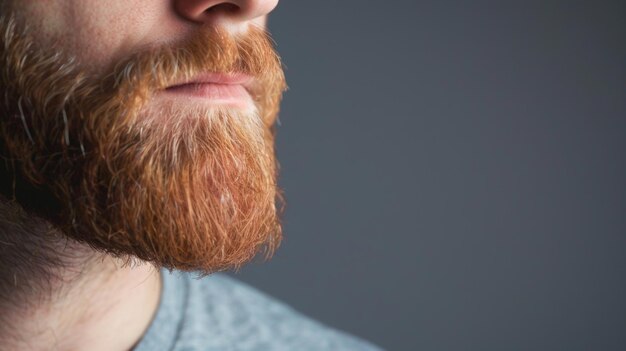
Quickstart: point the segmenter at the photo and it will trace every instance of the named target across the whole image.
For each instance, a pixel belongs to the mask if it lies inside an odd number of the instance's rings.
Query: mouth
[[[218,104],[238,106],[248,106],[252,101],[249,89],[253,80],[251,76],[238,73],[233,74],[217,73],[204,73],[189,80],[176,83],[165,88],[163,92],[172,97],[192,99],[199,99],[211,104]]]

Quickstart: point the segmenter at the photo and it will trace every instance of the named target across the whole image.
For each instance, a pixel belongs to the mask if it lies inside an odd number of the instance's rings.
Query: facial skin
[[[2,110],[5,119],[0,126],[3,142],[1,151],[9,161],[6,197],[15,197],[26,209],[49,220],[74,239],[119,257],[136,257],[159,266],[208,273],[242,265],[262,249],[269,256],[280,243],[281,231],[278,216],[273,126],[285,83],[279,60],[263,30],[266,14],[276,6],[277,0],[160,0],[106,1],[95,0],[22,0],[9,3],[2,21],[4,51],[2,55],[5,104]],[[206,83],[205,79],[221,81],[224,76],[239,83],[239,90]]]

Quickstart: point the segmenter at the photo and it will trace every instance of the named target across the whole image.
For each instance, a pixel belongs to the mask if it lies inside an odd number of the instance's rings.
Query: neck
[[[62,287],[63,295],[56,296],[53,301],[42,306],[37,306],[23,315],[15,318],[19,327],[19,341],[8,349],[30,350],[35,351],[52,349],[62,351],[68,350],[121,351],[131,350],[141,338],[147,329],[158,307],[161,288],[161,279],[159,270],[146,263],[128,265],[108,255],[92,264],[78,282],[73,282],[69,288]]]

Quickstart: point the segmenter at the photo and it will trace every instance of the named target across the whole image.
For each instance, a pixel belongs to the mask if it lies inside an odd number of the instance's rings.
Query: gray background
[[[283,1],[270,19],[270,26],[286,65],[290,91],[286,94],[279,132],[278,149],[288,206],[285,218],[285,241],[271,262],[250,264],[235,276],[291,304],[299,310],[330,325],[362,336],[390,350],[626,350],[626,67],[626,1],[365,1]]]

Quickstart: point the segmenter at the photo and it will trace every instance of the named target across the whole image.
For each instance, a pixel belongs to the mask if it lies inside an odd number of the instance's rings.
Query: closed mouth
[[[166,93],[195,98],[201,98],[213,103],[236,104],[236,105],[251,102],[251,96],[248,90],[252,81],[252,76],[240,74],[204,73],[188,80],[168,86],[165,90]]]

